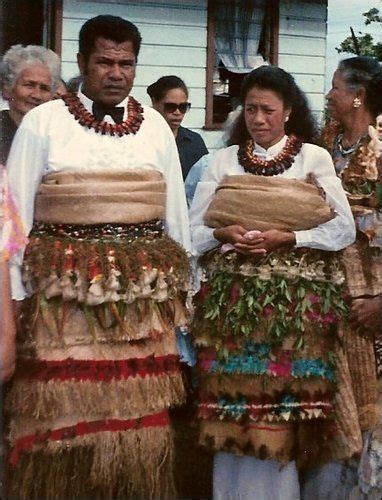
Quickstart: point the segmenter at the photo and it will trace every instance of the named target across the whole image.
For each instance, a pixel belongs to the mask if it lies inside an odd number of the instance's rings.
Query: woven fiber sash
[[[287,231],[311,229],[333,218],[333,211],[322,196],[319,189],[314,183],[299,180],[258,176],[250,174],[226,176],[218,187],[214,198],[209,206],[204,218],[205,223],[211,227],[223,227],[238,223],[248,230],[258,230],[263,231],[271,229],[277,229]]]
[[[75,224],[85,224],[83,225],[114,223],[139,223],[155,219],[163,219],[165,212],[166,186],[161,173],[153,170],[149,171],[138,170],[136,171],[114,171],[94,173],[77,171],[52,173],[46,175],[43,179],[36,197],[35,206],[35,220],[48,223]]]

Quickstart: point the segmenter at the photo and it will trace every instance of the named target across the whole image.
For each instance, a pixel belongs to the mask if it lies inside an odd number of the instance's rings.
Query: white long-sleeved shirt
[[[304,180],[309,173],[313,173],[325,193],[327,202],[334,208],[335,215],[333,219],[310,230],[295,231],[296,247],[305,247],[333,251],[337,251],[351,244],[355,238],[355,226],[350,207],[340,181],[336,175],[330,154],[322,148],[311,144],[303,144],[291,167],[277,176],[283,178]],[[190,211],[191,234],[194,249],[199,255],[219,244],[213,235],[214,229],[204,225],[204,215],[215,194],[215,191],[225,175],[237,175],[246,173],[237,158],[238,146],[234,145],[218,151],[213,157],[210,164],[204,173],[197,187]],[[255,143],[254,152],[268,161],[273,158],[284,148],[288,136],[284,136],[279,142],[266,150]],[[305,207],[301,206],[302,212]]]
[[[134,169],[156,170],[162,173],[167,186],[167,193],[165,223],[167,233],[189,252],[191,248],[188,216],[180,163],[174,136],[161,115],[151,108],[144,107],[144,119],[138,132],[120,137],[100,134],[79,124],[61,99],[44,104],[30,111],[24,118],[15,136],[7,163],[9,180],[27,235],[31,231],[33,221],[35,196],[43,176],[51,172],[76,170],[91,171],[123,170]],[[11,264],[12,297],[17,300],[23,299],[26,294],[21,279],[22,251]],[[87,110],[91,112],[93,102],[79,91],[79,98]],[[106,116],[104,120],[113,123],[112,117]],[[118,105],[126,107],[127,98]]]

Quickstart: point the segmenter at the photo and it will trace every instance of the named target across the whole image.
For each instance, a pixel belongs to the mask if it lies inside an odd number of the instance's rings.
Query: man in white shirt
[[[33,110],[25,117],[16,134],[7,165],[11,186],[30,240],[22,265],[22,254],[11,265],[12,297],[19,302],[29,295],[23,328],[18,340],[19,361],[9,399],[11,463],[14,469],[9,483],[11,496],[26,498],[55,496],[59,490],[62,498],[81,498],[91,496],[133,498],[170,497],[175,495],[172,471],[173,444],[169,425],[168,408],[182,402],[184,395],[173,328],[186,324],[182,292],[187,288],[188,266],[186,251],[190,249],[188,218],[180,165],[174,137],[163,118],[151,108],[142,107],[130,94],[133,85],[141,39],[138,29],[131,23],[115,16],[99,16],[86,22],[80,31],[78,61],[83,83],[77,95],[68,95]]]

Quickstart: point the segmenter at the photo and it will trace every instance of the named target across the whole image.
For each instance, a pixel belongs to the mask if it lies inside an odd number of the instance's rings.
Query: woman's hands
[[[248,231],[240,225],[233,225],[220,228],[214,230],[214,237],[223,243],[229,243],[233,245],[238,252],[247,255],[251,255],[258,254],[263,256],[268,253],[283,247],[293,247],[295,244],[295,236],[293,232],[286,232],[274,229],[262,232]]]

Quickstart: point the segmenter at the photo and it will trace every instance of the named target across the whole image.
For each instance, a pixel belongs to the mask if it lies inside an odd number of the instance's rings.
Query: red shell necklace
[[[88,128],[93,128],[97,133],[101,133],[103,135],[107,134],[112,136],[116,135],[121,136],[129,134],[135,134],[139,129],[144,118],[143,115],[143,109],[140,103],[131,96],[129,96],[127,107],[128,115],[126,120],[121,123],[115,124],[108,123],[103,120],[98,120],[88,111],[86,109],[76,94],[67,94],[62,97],[69,111],[80,124]]]
[[[300,151],[303,143],[301,139],[291,134],[288,138],[284,147],[280,153],[270,160],[265,160],[261,158],[253,153],[254,145],[253,139],[249,139],[245,143],[241,144],[237,153],[239,164],[243,167],[246,172],[256,175],[272,176],[280,174],[291,167],[294,161],[295,157]]]

